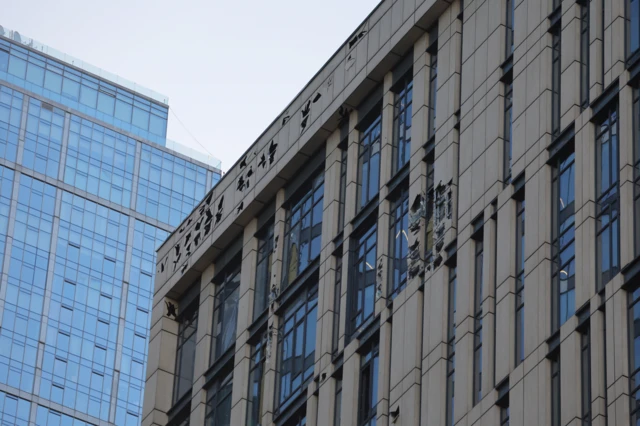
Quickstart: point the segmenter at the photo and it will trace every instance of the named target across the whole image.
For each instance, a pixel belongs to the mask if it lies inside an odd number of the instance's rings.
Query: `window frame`
[[[512,57],[515,48],[514,37],[515,6],[515,0],[506,0],[505,6],[506,16],[505,31],[506,29],[505,44],[505,61]]]
[[[365,206],[379,194],[381,162],[382,126],[382,115],[381,110],[371,121],[360,135],[358,146],[358,172],[357,211],[361,211]],[[375,182],[372,181],[372,165],[375,165],[377,171]]]
[[[335,256],[336,265],[335,270],[334,292],[333,323],[332,346],[332,355],[337,355],[339,347],[340,331],[341,300],[342,290],[343,259],[341,254]]]
[[[409,243],[408,239],[409,209],[409,187],[401,189],[391,204],[391,211],[389,217],[389,255],[388,259],[389,267],[389,281],[388,297],[391,299],[395,298],[406,286],[408,282],[408,263]],[[399,259],[396,253],[398,246],[397,241],[400,237],[400,255],[405,254]],[[404,233],[404,241],[401,237],[400,233]]]
[[[473,395],[472,402],[474,406],[482,400],[482,354],[483,338],[482,334],[483,328],[483,309],[482,305],[483,299],[483,289],[484,281],[483,276],[484,246],[482,233],[474,238],[474,317],[473,364]]]
[[[210,358],[210,365],[212,365],[224,355],[230,348],[234,346],[237,333],[237,326],[239,303],[239,291],[241,276],[241,260],[238,257],[230,262],[223,270],[218,277],[214,278],[217,281],[216,286],[216,292],[214,298],[214,304],[211,345]],[[227,347],[220,346],[220,341],[224,336],[225,328],[230,319],[228,315],[227,307],[227,303],[233,296],[236,292],[235,314],[233,336]]]
[[[247,394],[247,426],[259,426],[261,422],[262,409],[265,398],[264,392],[264,377],[266,361],[265,355],[267,340],[266,338],[257,342],[251,349],[251,356]],[[253,387],[258,384],[257,392]],[[256,396],[260,400],[256,403]]]
[[[338,216],[337,233],[339,234],[344,231],[345,219],[346,191],[347,164],[348,158],[348,151],[346,141],[344,141],[344,147],[339,148],[341,152],[340,167],[339,194],[339,207]]]
[[[377,414],[378,392],[377,386],[379,378],[379,346],[378,342],[372,342],[369,348],[361,355],[360,360],[358,395],[358,418],[357,422],[358,426],[375,426],[375,422]]]
[[[392,175],[394,175],[410,162],[411,150],[412,110],[413,88],[413,77],[412,72],[408,72],[400,81],[395,93],[394,106],[393,129],[393,148]],[[403,137],[399,137],[402,133]]]
[[[224,404],[228,403],[228,411],[229,425],[231,425],[232,396],[233,382],[233,372],[231,372],[218,382],[211,388],[207,390],[207,395],[205,419],[205,426],[225,426],[218,423],[220,412],[220,410],[225,409]]]
[[[633,289],[628,291],[628,333],[629,369],[629,386],[630,410],[631,424],[636,424],[640,419],[640,404],[634,404],[634,396],[640,392],[640,358],[636,352],[636,339],[640,339],[640,286],[637,286]]]
[[[429,99],[427,129],[427,141],[435,137],[436,130],[437,104],[438,65],[438,27],[437,24],[429,30],[429,46],[427,50],[430,55],[429,62]]]
[[[377,222],[373,222],[354,237],[351,252],[350,279],[348,281],[348,302],[349,336],[350,338],[375,315],[377,248]],[[367,280],[368,276],[364,273],[364,283],[360,282],[362,278],[358,272],[358,267],[362,262],[364,265],[363,269],[368,266],[373,272],[373,280],[371,284],[373,292],[372,296],[371,311],[367,316],[365,312],[366,298]],[[374,265],[367,264],[367,255],[372,249],[374,253]],[[357,309],[359,299],[361,299],[362,310]],[[368,244],[373,236],[372,244]],[[364,247],[364,251],[361,255],[362,247]]]
[[[634,178],[634,210],[635,222],[634,226],[635,230],[634,246],[635,256],[640,256],[640,88],[634,86],[633,91],[633,104],[632,108],[633,118],[632,122],[633,124],[633,132]]]
[[[596,126],[595,144],[596,152],[596,171],[595,176],[596,198],[596,291],[601,292],[620,270],[620,209],[619,144],[619,126],[618,107],[617,103],[605,109],[606,117],[598,122]],[[602,157],[603,139],[607,135],[608,152],[607,154],[609,161],[607,173],[610,183],[606,189],[601,188],[603,169]],[[602,237],[606,233],[609,238],[609,251],[608,255],[609,269],[605,272],[602,265],[605,258],[602,249]],[[609,215],[607,224],[601,225],[602,218],[610,211],[614,212]]]
[[[551,108],[551,128],[552,138],[557,138],[561,132],[561,78],[562,74],[561,63],[561,24],[551,30],[552,40],[552,54],[551,69],[552,73]]]
[[[303,336],[302,353],[306,354],[307,350],[306,344],[310,318],[315,318],[312,324],[314,335],[316,334],[318,301],[318,284],[314,283],[311,287],[307,288],[284,312],[278,333],[279,337],[278,346],[276,390],[274,394],[274,406],[276,413],[280,413],[291,405],[303,392],[313,378],[313,370],[315,362],[316,339],[311,340],[314,348],[312,353],[306,356],[302,363],[302,368],[297,373],[293,368],[286,373],[292,372],[296,375],[291,375],[289,382],[289,393],[283,398],[283,380],[285,342],[288,336],[292,335],[292,348],[296,347],[296,331],[302,324]],[[294,377],[302,374],[300,384],[293,388]],[[305,369],[306,357],[311,357],[311,363]],[[303,310],[305,315],[298,316]],[[293,321],[292,325],[288,326],[289,321]],[[290,355],[293,359],[293,349]]]
[[[524,252],[525,244],[525,199],[516,201],[516,250],[515,299],[515,365],[518,366],[524,359],[524,311],[525,303],[524,299],[525,261],[525,256]]]
[[[258,239],[255,286],[254,294],[253,321],[254,321],[269,308],[269,298],[274,246],[274,224],[271,220],[258,234],[257,239]]]
[[[446,392],[446,415],[445,426],[454,426],[455,384],[455,356],[456,320],[457,282],[457,267],[452,265],[448,269],[449,273],[448,278],[448,299],[447,322],[447,349]]]
[[[561,426],[561,378],[560,354],[556,353],[550,357],[551,367],[551,389],[550,396],[551,402],[550,406],[551,422],[551,426]]]
[[[511,175],[513,140],[513,83],[509,81],[503,83],[504,87],[504,96],[503,100],[504,104],[503,137],[504,142],[503,155],[503,179],[505,186],[511,182]]]
[[[625,0],[625,5],[625,41],[626,45],[625,48],[627,62],[637,57],[637,53],[640,52],[640,0]],[[635,15],[637,28],[638,28],[637,40],[636,42],[638,46],[635,50],[632,50],[633,38],[632,29],[633,25],[632,4],[635,1],[637,4],[637,14]]]
[[[325,182],[324,169],[319,169],[299,190],[296,197],[288,203],[285,231],[284,264],[282,290],[292,284],[320,256],[322,241],[322,219],[324,208],[324,196]],[[303,232],[308,232],[308,238],[306,252],[306,264],[301,268],[300,246],[304,237]],[[293,259],[292,238],[295,234],[298,245],[297,250],[298,255],[295,274],[291,276]],[[313,253],[313,240],[318,237],[320,242],[316,254]],[[314,211],[320,204],[320,219],[314,224],[318,212]],[[301,228],[306,217],[309,222],[309,228]],[[314,227],[320,232],[314,235]],[[297,234],[294,232],[297,227]]]
[[[581,110],[585,109],[589,106],[590,72],[589,74],[590,50],[590,6],[591,0],[582,0],[580,4],[580,87],[580,94]]]
[[[575,312],[575,270],[576,266],[575,257],[575,169],[576,165],[575,158],[575,153],[573,149],[557,159],[552,170],[552,246],[552,272],[551,312],[552,311],[551,331],[555,333]],[[565,204],[561,199],[563,177],[569,175],[569,181],[573,186],[573,200],[562,209]],[[563,318],[563,296],[561,276],[563,272],[567,275],[566,304],[567,309]],[[574,275],[569,275],[572,268]],[[571,299],[573,299],[573,305],[571,308]],[[573,254],[567,257],[572,250]],[[566,237],[570,241],[564,241]],[[571,218],[572,223],[568,223]]]
[[[580,331],[581,365],[581,418],[583,426],[590,426],[592,422],[591,400],[592,396],[591,389],[591,348],[590,325],[587,321],[584,328]]]
[[[183,309],[179,313],[176,319],[178,323],[178,329],[174,376],[172,399],[172,405],[176,404],[191,391],[193,383],[193,377],[195,370],[195,361],[197,332],[198,318],[199,298],[196,297]],[[182,357],[186,355],[183,351],[186,345],[190,343],[191,341],[193,345],[193,353],[190,370],[187,375],[191,377],[191,385],[180,392],[180,381],[187,378],[181,374],[184,368],[189,366],[185,364]],[[191,333],[186,335],[187,330]]]

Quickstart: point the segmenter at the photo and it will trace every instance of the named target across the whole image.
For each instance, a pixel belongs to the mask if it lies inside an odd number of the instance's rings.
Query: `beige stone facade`
[[[421,425],[631,425],[634,361],[632,292],[638,280],[638,171],[636,83],[638,71],[626,53],[625,1],[469,0],[384,0],[226,175],[159,250],[142,425]],[[191,350],[179,350],[193,307],[197,308]],[[411,122],[398,118],[407,108],[407,83],[412,83]],[[176,395],[176,376],[184,377],[184,366],[194,369]],[[410,126],[411,142],[400,150],[400,140]],[[225,344],[225,333],[235,331],[234,342]],[[513,54],[508,40],[513,26]],[[260,402],[251,396],[260,388]],[[513,5],[513,25],[507,10]]]

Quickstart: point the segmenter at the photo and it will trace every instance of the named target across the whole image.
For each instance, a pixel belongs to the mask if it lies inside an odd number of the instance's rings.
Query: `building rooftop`
[[[44,44],[31,38],[25,36],[14,30],[9,29],[0,25],[0,35],[12,40],[25,46],[68,64],[83,70],[103,79],[108,80],[134,92],[138,93],[166,106],[168,106],[168,97],[117,75],[92,65]]]

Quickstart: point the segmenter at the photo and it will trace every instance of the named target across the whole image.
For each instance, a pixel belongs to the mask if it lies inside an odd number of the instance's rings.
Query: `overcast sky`
[[[0,0],[0,24],[68,54],[168,96],[170,106],[192,134],[215,156],[222,161],[222,167],[225,172],[285,107],[373,9],[380,0],[108,0]],[[202,151],[170,112],[168,138]]]

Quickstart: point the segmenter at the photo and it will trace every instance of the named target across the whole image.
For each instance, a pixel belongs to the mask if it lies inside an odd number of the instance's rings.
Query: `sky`
[[[222,161],[222,168],[225,172],[272,122],[375,7],[380,0],[107,0],[0,0],[0,25],[167,96],[172,110],[169,114],[168,138],[202,152],[208,152]]]

